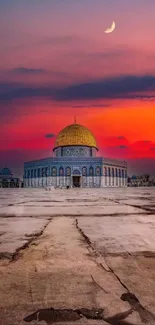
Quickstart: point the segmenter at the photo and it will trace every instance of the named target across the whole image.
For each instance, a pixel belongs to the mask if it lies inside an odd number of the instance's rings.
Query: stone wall
[[[99,176],[81,176],[81,180],[80,181],[81,187],[91,187],[89,188],[96,187],[126,187],[127,185],[127,179],[125,178],[119,177]],[[65,187],[67,186],[72,187],[72,176],[61,176],[53,177],[49,176],[51,177],[46,177],[34,178],[24,179],[24,187],[45,187],[45,188],[50,186],[59,187]]]

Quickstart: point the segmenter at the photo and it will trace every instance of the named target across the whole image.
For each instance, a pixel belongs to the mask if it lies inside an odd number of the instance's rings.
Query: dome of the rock
[[[95,138],[90,130],[83,126],[78,124],[72,124],[68,126],[61,130],[56,139],[55,147],[70,146],[85,146],[94,147],[96,148],[97,146]]]

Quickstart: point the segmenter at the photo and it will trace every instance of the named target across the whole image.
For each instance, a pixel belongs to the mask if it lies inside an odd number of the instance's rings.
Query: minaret
[[[76,115],[74,118],[74,124],[76,124]]]

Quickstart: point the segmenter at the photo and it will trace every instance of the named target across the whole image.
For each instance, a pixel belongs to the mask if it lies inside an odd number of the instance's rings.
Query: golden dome
[[[95,138],[94,137],[92,133],[85,127],[81,125],[77,124],[73,124],[66,127],[62,130],[60,132],[57,137],[55,147],[66,146],[83,145],[81,146],[97,147]]]

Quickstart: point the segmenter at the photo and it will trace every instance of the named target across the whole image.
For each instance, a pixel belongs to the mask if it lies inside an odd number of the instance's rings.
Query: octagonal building
[[[98,156],[97,154],[98,150],[96,140],[91,131],[84,126],[74,123],[61,130],[57,136],[54,149],[53,147],[53,156],[39,160],[25,162],[24,167],[24,187],[46,187],[50,186],[59,187],[122,187],[127,187],[127,163],[124,161],[120,161]]]

